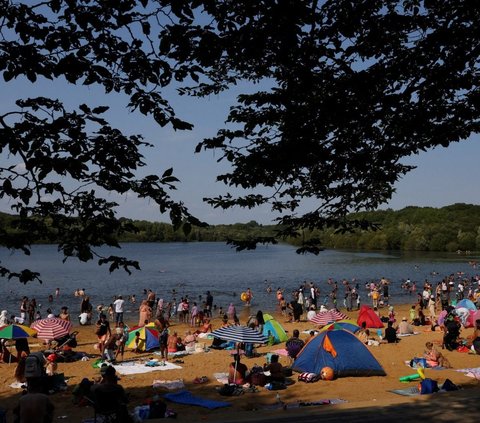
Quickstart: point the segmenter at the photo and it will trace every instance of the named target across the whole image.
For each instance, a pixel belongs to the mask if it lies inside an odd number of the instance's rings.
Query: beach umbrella
[[[69,334],[73,324],[69,321],[58,318],[45,318],[35,321],[30,327],[37,331],[37,337],[41,339],[49,340],[53,340],[64,336]]]
[[[5,326],[0,329],[0,338],[5,339],[14,339],[27,338],[31,336],[35,336],[37,332],[33,329],[27,326],[22,325],[18,324],[12,324]]]
[[[218,329],[212,332],[212,336],[216,337],[223,340],[241,343],[263,344],[267,343],[267,338],[256,330],[246,326],[232,325],[233,326],[223,327]]]
[[[140,327],[132,328],[129,332],[128,338],[126,344],[126,348],[135,348],[135,339],[137,330],[140,334],[140,340],[139,344],[137,348],[140,351],[148,351],[160,347],[159,338],[159,331],[155,327],[153,323]]]
[[[324,326],[328,324],[336,321],[348,319],[348,316],[343,313],[338,311],[338,310],[333,309],[325,311],[322,311],[318,313],[312,318],[311,322],[320,326]]]
[[[246,326],[233,325],[231,326],[223,327],[216,330],[212,332],[213,336],[223,340],[228,341],[240,343],[263,344],[267,344],[267,338],[256,330]],[[235,376],[237,369],[237,362],[235,359]],[[239,350],[237,348],[237,354],[239,354]]]
[[[361,328],[354,321],[350,320],[341,320],[334,322],[330,323],[325,326],[319,331],[320,333],[329,330],[334,330],[343,329],[348,331],[352,333],[356,333]]]

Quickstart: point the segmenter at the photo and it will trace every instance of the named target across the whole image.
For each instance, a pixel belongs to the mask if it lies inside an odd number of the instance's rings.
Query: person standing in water
[[[253,294],[250,288],[247,288],[246,293],[246,299],[245,304],[246,306],[250,306],[251,305],[251,301],[253,298]]]

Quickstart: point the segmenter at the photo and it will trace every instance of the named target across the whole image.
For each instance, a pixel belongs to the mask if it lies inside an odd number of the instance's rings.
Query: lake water
[[[141,270],[129,275],[122,270],[109,274],[107,266],[98,266],[96,262],[81,263],[71,258],[64,264],[54,245],[34,245],[30,257],[0,249],[0,263],[11,270],[29,269],[40,272],[43,284],[32,282],[25,285],[5,279],[0,281],[0,307],[18,315],[21,296],[35,297],[43,312],[50,306],[56,313],[63,304],[69,307],[73,316],[79,310],[80,300],[72,295],[76,288],[84,288],[93,305],[111,303],[113,295],[136,295],[137,304],[128,306],[130,312],[136,312],[139,302],[144,296],[144,289],[150,288],[167,301],[188,294],[191,300],[201,302],[200,296],[204,296],[207,290],[212,291],[215,305],[226,307],[231,302],[241,308],[240,293],[250,286],[255,296],[250,310],[272,310],[275,306],[275,289],[282,286],[288,294],[305,280],[314,282],[321,288],[322,296],[329,291],[327,281],[329,277],[339,282],[339,305],[343,296],[340,280],[355,278],[360,285],[362,302],[368,301],[364,287],[365,282],[386,277],[391,281],[392,303],[406,303],[412,301],[401,288],[402,281],[409,278],[420,286],[425,279],[436,282],[446,275],[463,271],[466,278],[478,273],[469,263],[478,257],[453,254],[421,254],[357,252],[326,250],[318,255],[297,255],[294,247],[286,245],[260,246],[256,250],[238,252],[223,243],[132,243],[123,245],[121,250],[102,250],[140,261]],[[47,297],[60,287],[60,297],[49,305]],[[267,292],[268,284],[273,288],[272,294]]]

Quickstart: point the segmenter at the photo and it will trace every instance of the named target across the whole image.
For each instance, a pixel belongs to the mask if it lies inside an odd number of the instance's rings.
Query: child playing
[[[140,351],[140,342],[142,341],[140,337],[140,333],[141,332],[137,331],[135,333],[134,343],[134,347],[133,352],[135,353],[139,353]]]

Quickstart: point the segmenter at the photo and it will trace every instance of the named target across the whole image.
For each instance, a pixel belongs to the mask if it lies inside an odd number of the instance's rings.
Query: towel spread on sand
[[[170,390],[174,390],[181,389],[185,388],[185,385],[182,379],[177,379],[175,380],[154,380],[152,384],[152,387],[157,389],[160,388],[164,388]]]
[[[220,373],[214,373],[213,376],[217,381],[223,384],[228,384],[228,373],[222,372],[218,372]]]
[[[420,395],[420,391],[417,386],[413,386],[415,387],[411,387],[400,389],[390,390],[387,392],[391,392],[399,395],[408,396],[415,396]]]
[[[477,368],[470,368],[458,369],[455,371],[460,372],[461,372],[465,374],[465,376],[477,379],[478,380],[480,380],[480,367],[475,367]]]
[[[397,334],[397,337],[405,337],[409,336],[416,335],[420,334],[420,332],[415,332],[413,333],[401,334]]]
[[[183,404],[194,405],[206,408],[211,409],[221,408],[231,406],[231,403],[222,401],[216,401],[194,396],[191,392],[187,391],[182,391],[174,393],[170,393],[163,395],[164,398],[171,401],[176,403]]]
[[[285,349],[278,349],[271,352],[277,355],[284,356],[288,356],[288,351]]]
[[[146,365],[145,363],[135,362],[126,362],[124,363],[116,364],[113,366],[118,373],[123,375],[127,375],[145,373],[156,371],[161,371],[178,369],[182,369],[182,367],[175,364],[166,361],[164,365],[154,366],[151,367]]]

